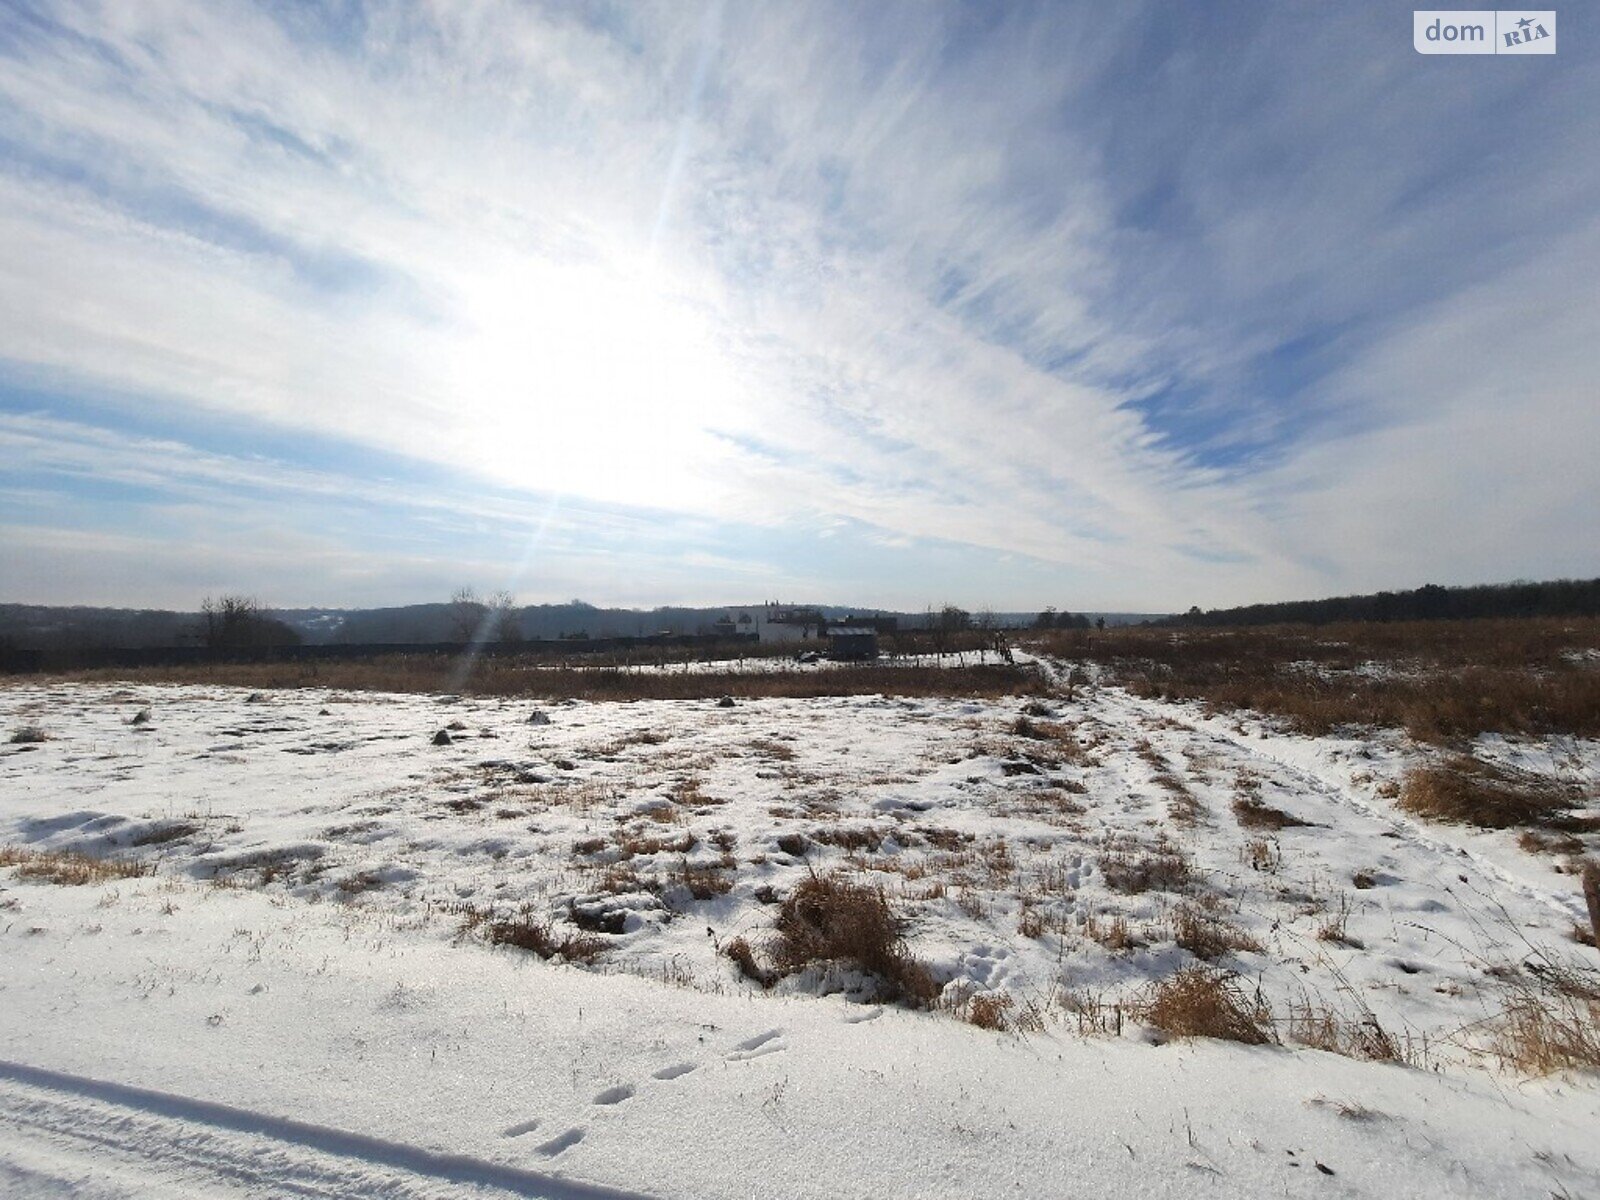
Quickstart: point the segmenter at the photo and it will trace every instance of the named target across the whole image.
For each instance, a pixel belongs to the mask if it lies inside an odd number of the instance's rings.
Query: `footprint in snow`
[[[631,1098],[635,1093],[634,1087],[626,1084],[621,1084],[605,1089],[594,1097],[593,1104],[600,1106],[607,1106],[616,1104]]]
[[[772,1029],[737,1044],[733,1050],[724,1057],[728,1061],[745,1061],[786,1050],[787,1046],[781,1040],[781,1029]]]
[[[687,1062],[675,1065],[664,1067],[653,1073],[652,1078],[661,1081],[668,1081],[676,1079],[695,1070],[696,1066]]]
[[[853,1012],[844,1016],[844,1022],[852,1024],[863,1023],[875,1020],[884,1015],[881,1007],[874,1006],[859,1012]]]
[[[584,1138],[586,1131],[581,1127],[574,1127],[541,1144],[536,1148],[538,1153],[546,1157],[553,1157],[560,1154],[578,1143]]]
[[[538,1118],[533,1118],[508,1126],[501,1133],[501,1137],[512,1138],[522,1136],[538,1128],[541,1123]]]

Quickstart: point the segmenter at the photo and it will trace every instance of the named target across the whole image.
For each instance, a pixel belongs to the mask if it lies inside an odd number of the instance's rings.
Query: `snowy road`
[[[447,1184],[454,1195],[535,1197],[541,1200],[635,1200],[646,1195],[562,1180],[546,1174],[198,1099],[0,1060],[0,1195],[110,1197],[269,1196],[322,1198],[431,1196]]]

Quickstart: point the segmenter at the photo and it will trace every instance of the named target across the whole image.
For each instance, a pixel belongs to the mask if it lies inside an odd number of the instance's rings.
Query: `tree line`
[[[1174,626],[1243,626],[1287,623],[1320,624],[1348,621],[1390,621],[1581,616],[1600,616],[1600,578],[1585,580],[1562,580],[1450,587],[1431,584],[1410,590],[1246,606],[1202,611],[1197,607],[1154,624]]]

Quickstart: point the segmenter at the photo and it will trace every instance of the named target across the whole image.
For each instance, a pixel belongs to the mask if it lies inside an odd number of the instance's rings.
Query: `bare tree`
[[[523,641],[523,636],[516,596],[508,590],[502,590],[491,595],[488,600],[491,622],[489,640],[506,643]]]
[[[302,639],[295,630],[283,622],[266,614],[257,598],[234,594],[214,598],[207,596],[201,604],[202,634],[205,645],[213,650],[255,647],[299,645]]]
[[[453,640],[464,643],[470,642],[477,638],[490,609],[471,587],[461,587],[452,594],[448,607],[448,613]]]
[[[937,615],[940,627],[951,632],[961,632],[969,630],[973,627],[973,621],[970,613],[952,604],[946,604]]]

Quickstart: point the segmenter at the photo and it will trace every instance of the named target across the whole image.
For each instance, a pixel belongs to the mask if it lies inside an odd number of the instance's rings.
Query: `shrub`
[[[778,915],[774,959],[779,969],[789,974],[817,962],[847,962],[880,978],[890,995],[921,1004],[929,1003],[938,991],[928,970],[908,953],[903,936],[903,924],[880,887],[854,882],[840,872],[823,876],[812,873],[786,897]]]
[[[1183,1038],[1205,1037],[1256,1045],[1276,1043],[1270,1012],[1262,1001],[1245,996],[1232,974],[1204,967],[1189,967],[1151,986],[1134,1007],[1135,1016],[1171,1037]]]
[[[23,725],[14,730],[9,740],[13,744],[38,744],[49,740],[49,734],[41,727],[34,725]]]

